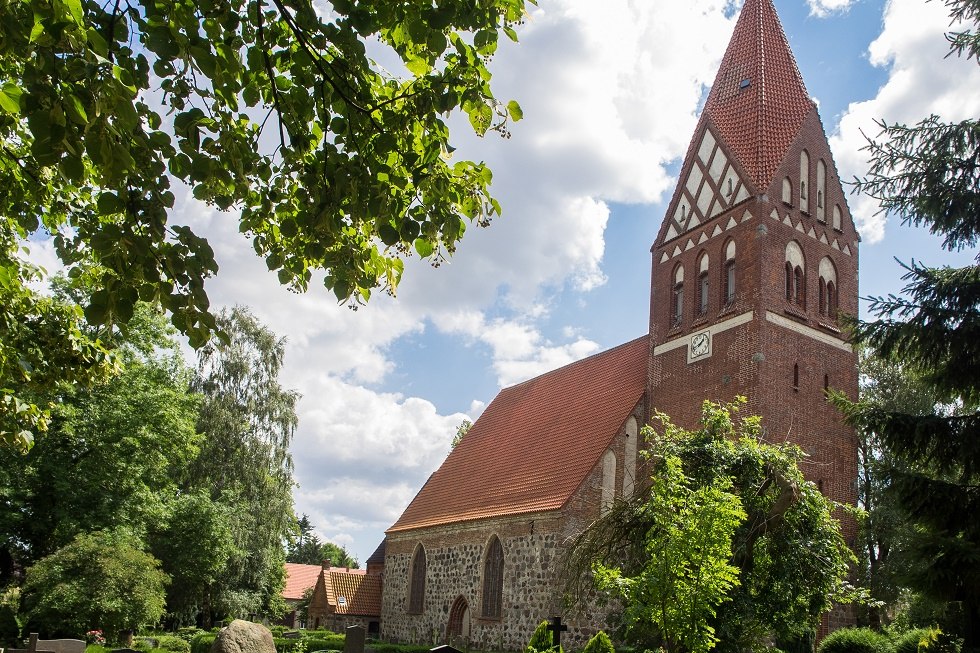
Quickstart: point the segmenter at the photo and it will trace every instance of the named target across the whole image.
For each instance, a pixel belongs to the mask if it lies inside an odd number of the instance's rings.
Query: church
[[[556,575],[565,542],[598,518],[602,506],[617,496],[630,495],[643,483],[638,456],[638,430],[658,410],[683,427],[697,426],[702,400],[729,401],[739,394],[749,398],[748,414],[762,414],[766,440],[796,442],[808,455],[802,466],[806,476],[834,501],[854,504],[857,467],[856,438],[825,398],[829,387],[857,398],[857,355],[842,331],[838,315],[858,313],[858,237],[815,102],[809,96],[771,0],[746,0],[689,145],[666,216],[652,246],[649,331],[636,339],[501,391],[389,530],[384,543],[381,638],[404,642],[463,641],[481,649],[523,649],[538,623],[551,615],[562,615],[570,627],[564,641],[579,646],[605,623],[601,612],[577,616],[564,608]]]

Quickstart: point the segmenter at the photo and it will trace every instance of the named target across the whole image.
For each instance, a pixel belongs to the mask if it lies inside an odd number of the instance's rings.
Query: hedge
[[[423,645],[397,644],[378,642],[367,646],[376,653],[427,653],[431,650],[430,646]]]

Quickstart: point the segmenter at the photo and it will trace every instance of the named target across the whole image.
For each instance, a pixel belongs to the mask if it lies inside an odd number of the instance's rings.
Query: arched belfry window
[[[671,326],[679,325],[683,316],[684,269],[682,265],[678,265],[674,272],[673,279],[671,314]]]
[[[809,214],[809,205],[808,186],[810,170],[809,154],[805,150],[801,152],[800,161],[800,210]]]
[[[702,253],[699,260],[698,289],[698,309],[699,315],[706,315],[709,305],[709,280],[708,276],[709,268],[709,258],[707,253]]]
[[[822,222],[826,222],[825,207],[826,183],[826,165],[823,159],[819,159],[817,163],[817,206],[816,211],[817,219]]]
[[[783,181],[782,188],[782,199],[783,203],[788,205],[792,205],[792,183],[789,177],[785,177]]]
[[[837,313],[838,291],[838,285],[836,267],[830,257],[824,257],[820,262],[818,270],[819,278],[819,311],[821,315],[836,318]]]
[[[424,610],[424,604],[427,568],[426,552],[423,546],[420,544],[416,547],[409,570],[410,580],[409,585],[408,608],[408,612],[414,614],[421,614]]]
[[[483,618],[492,618],[497,619],[502,616],[502,598],[504,557],[502,545],[498,537],[494,535],[486,549],[483,574],[482,613]]]
[[[790,241],[786,246],[785,269],[785,299],[805,308],[806,302],[806,290],[805,261],[802,249],[796,241]]]
[[[734,240],[729,240],[725,248],[725,261],[723,269],[723,303],[726,305],[730,304],[735,298],[736,286],[735,265],[736,247]]]

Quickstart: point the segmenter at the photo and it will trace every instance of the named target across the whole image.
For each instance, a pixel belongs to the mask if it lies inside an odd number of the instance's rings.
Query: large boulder
[[[220,630],[211,648],[209,653],[277,653],[271,631],[261,624],[236,619],[226,627]]]

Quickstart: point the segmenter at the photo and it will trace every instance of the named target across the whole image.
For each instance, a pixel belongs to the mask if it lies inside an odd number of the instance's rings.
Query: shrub
[[[210,653],[210,649],[217,636],[215,633],[203,632],[194,636],[191,642],[191,653]]]
[[[331,650],[343,650],[345,643],[345,635],[329,633],[317,633],[312,637],[304,637],[303,640],[306,644],[306,651]]]
[[[204,632],[203,630],[194,626],[190,626],[186,627],[182,627],[177,630],[177,635],[189,643],[190,643],[197,634]]]
[[[605,632],[600,630],[587,643],[582,653],[615,653],[615,649],[609,637]]]
[[[866,628],[843,628],[832,633],[820,643],[816,653],[893,653],[892,645],[888,638],[884,635]]]
[[[10,605],[4,604],[0,604],[0,647],[7,648],[16,648],[19,644],[19,636],[20,630],[14,609]]]
[[[527,646],[526,653],[542,653],[553,649],[553,637],[551,631],[547,629],[549,625],[547,621],[542,621],[535,630]],[[558,653],[564,653],[563,648],[559,646]]]
[[[926,628],[918,628],[900,634],[894,642],[894,653],[918,653],[920,644],[923,640],[928,638],[930,634],[930,629]]]
[[[428,653],[432,647],[422,645],[396,644],[379,642],[371,646],[375,653]]]
[[[157,648],[174,653],[191,653],[191,645],[184,639],[175,635],[163,635],[158,638],[158,643]]]

